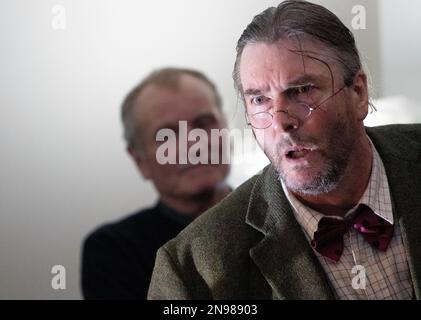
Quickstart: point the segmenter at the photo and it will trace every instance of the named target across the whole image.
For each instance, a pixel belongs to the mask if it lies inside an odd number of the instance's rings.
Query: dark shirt
[[[168,241],[173,238],[193,220],[188,216],[180,214],[160,202],[155,207],[140,211],[115,223],[107,224],[97,229],[86,238],[83,245],[82,260],[82,291],[85,299],[146,299],[153,269],[157,250]]]

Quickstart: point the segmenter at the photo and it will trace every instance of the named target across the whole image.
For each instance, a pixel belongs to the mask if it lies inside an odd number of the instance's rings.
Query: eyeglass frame
[[[340,92],[346,87],[350,86],[346,84],[344,84],[341,88],[314,107],[309,107],[311,106],[306,103],[302,102],[296,102],[303,105],[307,107],[309,112],[308,113],[303,119],[298,119],[292,115],[288,114],[288,110],[290,106],[287,106],[285,110],[276,110],[272,113],[268,111],[256,112],[258,113],[253,114],[253,116],[259,114],[268,114],[271,116],[271,120],[270,124],[266,127],[260,128],[258,128],[252,125],[250,121],[247,122],[247,125],[249,125],[255,129],[258,129],[263,130],[269,128],[273,123],[274,113],[285,113],[289,116],[298,120],[304,121],[305,119],[309,118],[313,111],[317,110],[318,108],[330,99],[337,95]],[[249,119],[249,115],[247,111],[246,112],[247,121]]]

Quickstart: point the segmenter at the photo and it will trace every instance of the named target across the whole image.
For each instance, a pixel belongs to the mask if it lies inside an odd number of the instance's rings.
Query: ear
[[[127,151],[132,159],[133,159],[139,171],[143,177],[143,178],[147,180],[151,179],[151,171],[149,167],[148,162],[145,156],[142,152],[137,150],[131,146],[127,146]]]
[[[368,92],[367,77],[365,73],[360,70],[356,75],[353,83],[351,87],[353,94],[353,98],[356,114],[358,121],[363,121],[366,117],[368,113]]]

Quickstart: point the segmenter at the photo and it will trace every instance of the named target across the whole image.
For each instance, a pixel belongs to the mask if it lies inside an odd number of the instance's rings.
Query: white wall
[[[237,104],[231,78],[236,40],[254,15],[270,5],[277,5],[277,1],[238,0],[234,1],[219,0],[209,1],[184,0],[172,1],[63,0],[13,1],[0,0],[0,38],[2,42],[0,53],[0,268],[0,299],[80,299],[79,282],[80,245],[83,237],[98,224],[118,218],[140,207],[152,204],[157,198],[151,186],[140,179],[133,165],[125,154],[119,119],[119,104],[128,90],[154,68],[171,65],[184,66],[201,69],[217,82],[224,99],[230,122],[234,126],[242,122],[241,106]],[[369,10],[369,29],[357,33],[362,49],[369,58],[378,56],[377,1],[363,1]],[[67,290],[57,292],[51,288],[51,267],[57,264],[65,265],[67,272]],[[52,7],[56,4],[65,5],[67,16],[67,27],[64,31],[51,29]],[[322,1],[350,23],[352,5],[361,1]],[[383,70],[378,60],[371,58],[369,65],[374,77],[379,80]],[[235,185],[243,178],[241,168],[237,168],[232,179]],[[385,88],[394,87],[394,77],[389,73]],[[400,56],[401,51],[395,51],[392,55]]]
[[[396,1],[392,0],[381,0],[379,3],[380,14],[381,42],[381,58],[383,62],[383,71],[384,75],[382,82],[384,96],[403,95],[410,99],[421,103],[420,77],[421,71],[421,22],[420,24],[421,1],[405,0]]]
[[[365,124],[369,126],[396,123],[421,123],[421,92],[419,88],[421,67],[421,26],[419,12],[421,12],[421,1],[405,0],[398,1],[392,0],[382,0],[378,2],[379,16],[379,47],[377,60],[381,61],[381,76],[378,82],[382,94],[375,101],[376,111],[367,117]]]
[[[131,87],[154,68],[170,65],[184,66],[201,69],[217,82],[224,99],[230,122],[235,122],[236,102],[231,79],[235,40],[251,17],[268,5],[270,1],[197,1],[193,0],[165,1],[106,1],[102,0],[34,1],[0,1],[0,38],[2,42],[0,65],[0,133],[1,147],[0,170],[1,183],[0,196],[0,298],[42,299],[79,298],[79,251],[82,239],[90,230],[99,224],[122,216],[140,207],[152,204],[156,198],[152,187],[140,179],[133,165],[125,154],[119,119],[119,104]],[[62,264],[67,268],[67,290],[54,292],[51,287],[51,265]],[[51,28],[52,7],[56,4],[64,5],[67,15],[67,29],[58,31]]]

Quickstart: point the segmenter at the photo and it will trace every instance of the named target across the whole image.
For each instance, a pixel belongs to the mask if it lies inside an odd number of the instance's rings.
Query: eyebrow
[[[295,79],[294,79],[286,85],[286,90],[289,88],[294,87],[301,86],[310,82],[319,82],[325,80],[325,79],[326,78],[321,75],[308,74],[304,74]]]
[[[258,89],[248,89],[244,91],[244,95],[247,96],[261,95],[263,92],[262,90]]]
[[[287,84],[284,91],[286,91],[291,88],[301,86],[304,84],[311,82],[319,82],[327,79],[323,76],[321,75],[309,74],[303,74],[294,79]],[[244,96],[252,96],[261,95],[265,92],[269,90],[265,89],[265,90],[254,88],[249,88],[251,89],[246,89],[244,92]]]

